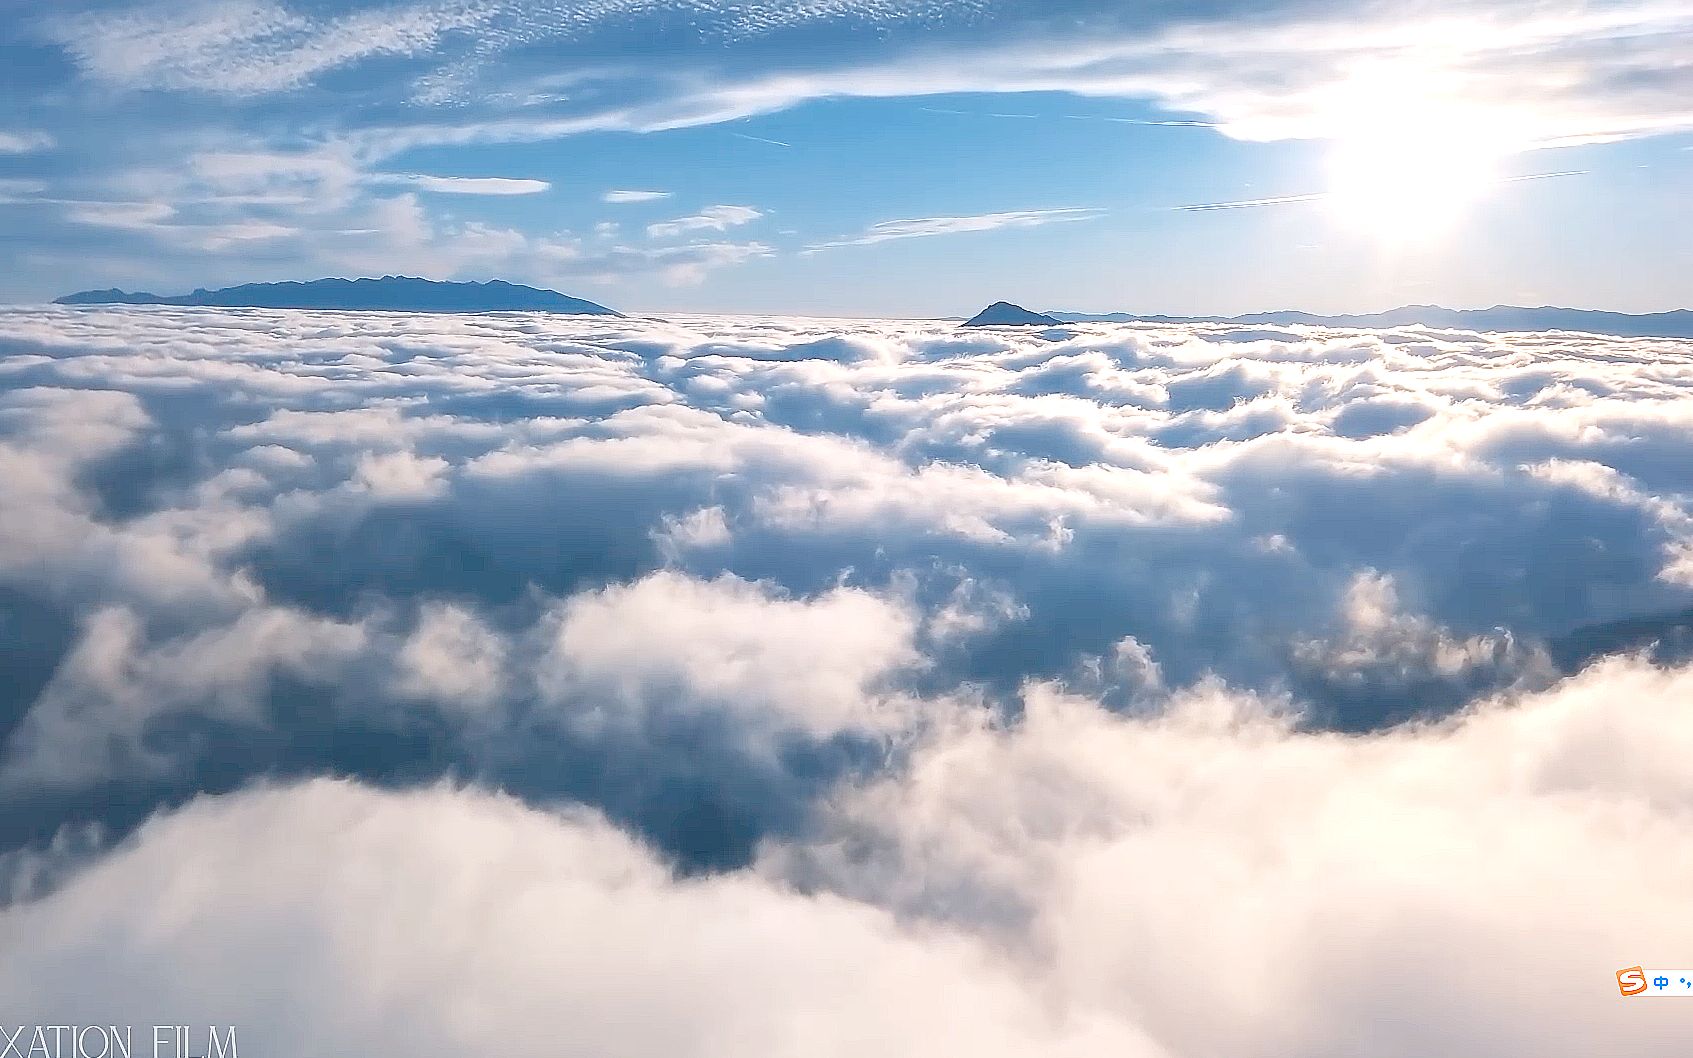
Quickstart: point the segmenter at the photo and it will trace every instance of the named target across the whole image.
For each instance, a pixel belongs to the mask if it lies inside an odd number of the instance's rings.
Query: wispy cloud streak
[[[1054,209],[1011,211],[965,216],[951,216],[883,221],[872,225],[861,235],[808,246],[807,253],[831,248],[867,245],[891,241],[1013,228],[1029,228],[1048,224],[1089,221],[1105,215],[1104,209],[1075,207]]]

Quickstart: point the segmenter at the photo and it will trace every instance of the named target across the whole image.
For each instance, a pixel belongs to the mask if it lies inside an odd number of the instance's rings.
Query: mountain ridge
[[[1408,305],[1376,313],[1322,315],[1293,309],[1228,316],[1139,315],[1130,313],[1087,313],[1056,311],[1047,314],[1065,322],[1227,323],[1225,324],[1360,327],[1420,326],[1485,331],[1536,331],[1561,330],[1629,337],[1693,338],[1693,308],[1641,314],[1550,306],[1537,307],[1498,305],[1482,309],[1453,309],[1432,305]]]
[[[386,276],[379,278],[328,278],[302,282],[252,283],[210,290],[199,288],[187,295],[159,295],[146,292],[131,293],[115,288],[82,291],[54,299],[57,305],[113,304],[372,311],[441,312],[542,311],[564,314],[621,316],[615,309],[553,291],[494,280],[485,283],[433,281],[414,277]]]

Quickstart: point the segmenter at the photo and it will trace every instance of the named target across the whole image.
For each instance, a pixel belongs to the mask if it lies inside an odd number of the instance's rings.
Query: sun
[[[1477,152],[1473,147],[1430,141],[1375,141],[1342,143],[1330,159],[1328,199],[1338,218],[1348,225],[1393,242],[1422,242],[1449,236],[1498,180],[1497,157]]]
[[[1423,243],[1447,238],[1471,216],[1476,206],[1500,182],[1501,164],[1510,150],[1499,133],[1477,120],[1475,110],[1397,82],[1387,86],[1355,82],[1349,104],[1353,118],[1335,142],[1328,160],[1328,186],[1325,196],[1339,222],[1391,243]]]

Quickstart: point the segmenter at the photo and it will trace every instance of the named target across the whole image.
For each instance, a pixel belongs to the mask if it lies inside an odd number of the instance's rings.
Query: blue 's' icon
[[[1660,990],[1667,988],[1669,980],[1666,976],[1660,975],[1653,979],[1652,983],[1654,987]]]

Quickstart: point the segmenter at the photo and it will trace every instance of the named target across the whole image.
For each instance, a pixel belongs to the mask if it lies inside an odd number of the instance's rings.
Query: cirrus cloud
[[[1095,219],[1104,215],[1105,210],[1085,208],[1061,208],[1001,212],[968,216],[955,216],[883,221],[873,224],[861,235],[813,245],[807,249],[813,252],[836,247],[870,245],[890,241],[1011,228],[1028,228],[1054,223],[1077,222]]]
[[[35,131],[16,131],[0,130],[0,155],[9,154],[27,154],[51,148],[55,143],[54,137],[46,133]]]
[[[373,182],[408,184],[430,192],[445,194],[505,196],[531,195],[549,191],[552,186],[548,181],[524,178],[436,176],[421,174],[381,174],[373,178]]]
[[[720,232],[758,220],[765,215],[761,210],[752,207],[736,205],[717,205],[705,208],[696,214],[647,225],[646,232],[650,238],[662,240],[671,239],[697,231],[716,231]]]
[[[1171,111],[1203,115],[1226,134],[1249,139],[1331,136],[1352,130],[1365,112],[1417,98],[1419,111],[1478,125],[1516,146],[1652,135],[1690,127],[1680,56],[1693,26],[1684,10],[1641,0],[1614,4],[1583,2],[1552,9],[1522,0],[1499,0],[1485,7],[1442,3],[1411,17],[1374,3],[1254,5],[1227,2],[1194,12],[1085,2],[1062,5],[945,0],[893,5],[862,0],[796,7],[772,2],[676,5],[668,0],[622,0],[564,7],[542,0],[458,0],[316,10],[275,2],[205,0],[188,8],[144,2],[46,19],[44,28],[91,78],[122,87],[248,95],[297,90],[336,70],[385,58],[411,67],[397,91],[427,103],[460,105],[477,99],[562,100],[544,115],[511,113],[509,124],[477,122],[448,135],[544,137],[595,128],[660,128],[725,121],[832,95],[913,96],[975,91],[1060,91],[1153,99]],[[629,95],[626,41],[648,35],[688,40],[668,75],[644,78],[648,89]],[[559,79],[558,53],[594,58],[598,71]],[[795,44],[831,44],[826,64],[795,63]],[[741,57],[730,75],[715,58],[724,47]],[[409,134],[430,137],[427,122]]]
[[[671,197],[671,192],[663,191],[639,190],[614,190],[605,191],[601,197],[603,201],[609,204],[622,204],[639,203],[662,200]]]

